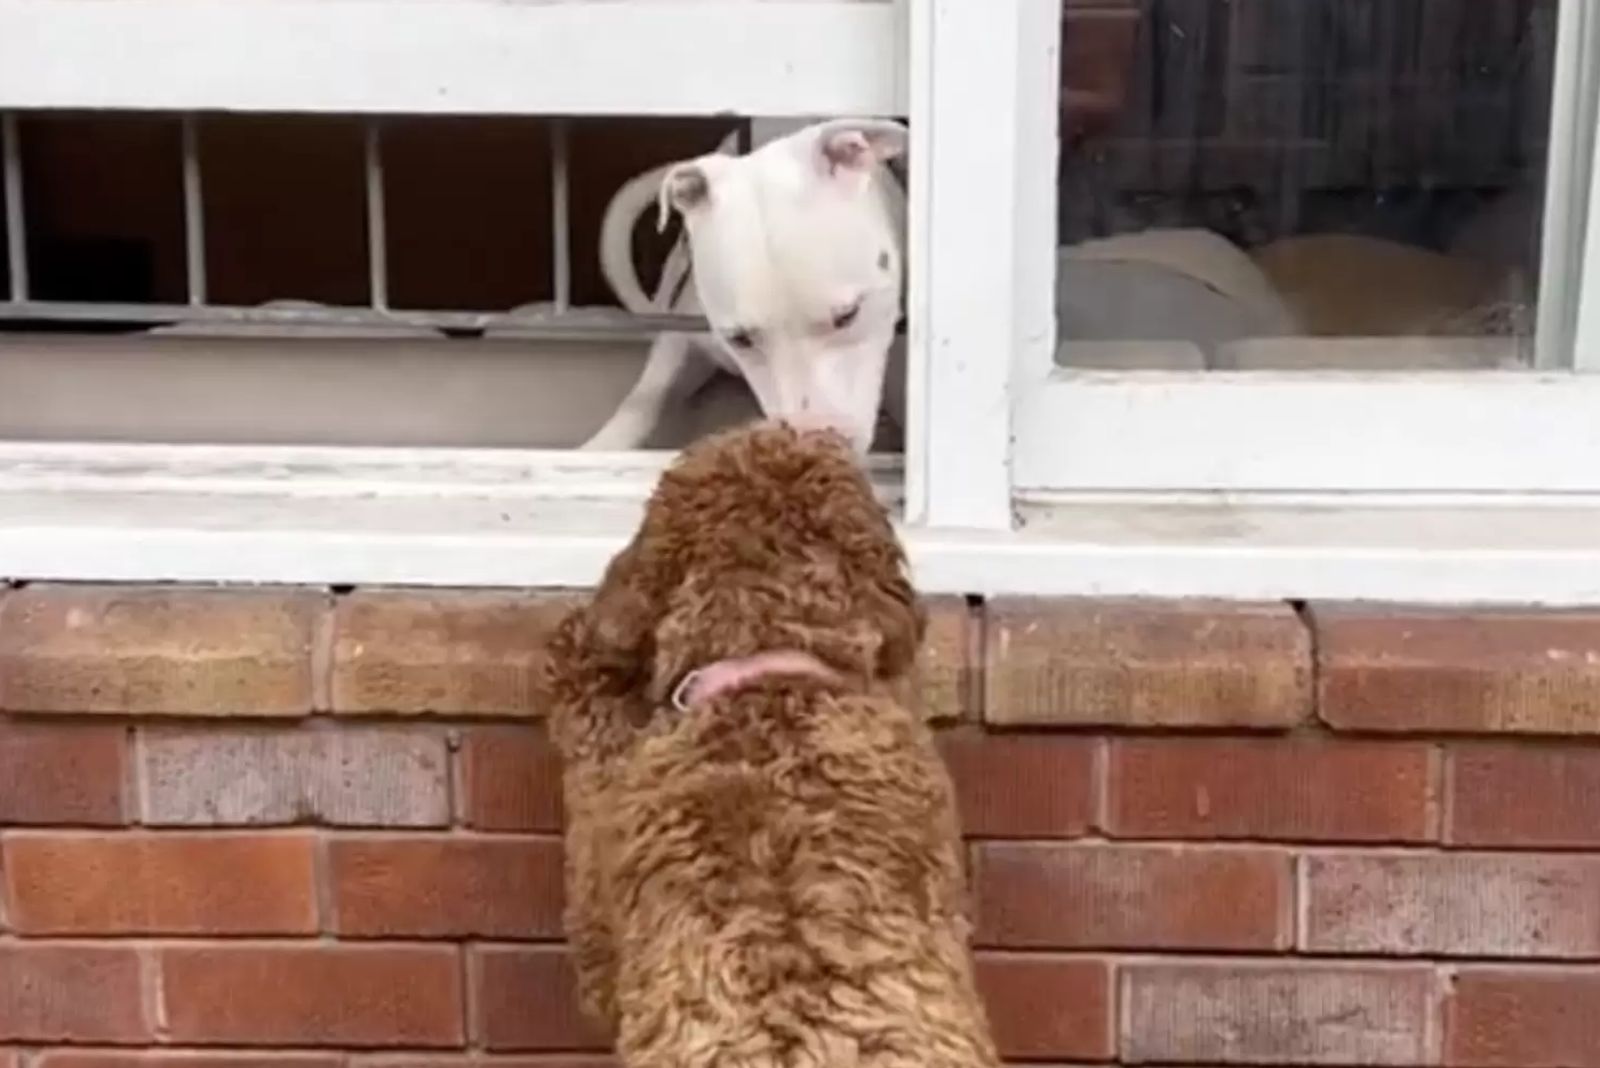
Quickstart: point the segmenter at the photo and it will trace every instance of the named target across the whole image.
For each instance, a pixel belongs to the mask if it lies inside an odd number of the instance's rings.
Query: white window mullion
[[[995,530],[1009,527],[1012,518],[1010,481],[1012,361],[1048,360],[1053,347],[1053,264],[1060,0],[930,0],[909,4],[911,150],[909,219],[908,518],[925,526]]]
[[[1586,270],[1586,248],[1593,249],[1596,223],[1587,209],[1595,202],[1593,189],[1596,123],[1600,121],[1600,17],[1588,3],[1563,1],[1559,6],[1552,93],[1548,168],[1541,239],[1540,296],[1535,342],[1536,366],[1549,371],[1574,366],[1579,370],[1600,370],[1600,347],[1595,346],[1596,312],[1585,278],[1600,280],[1600,275]]]
[[[1571,185],[1587,190],[1586,218],[1570,220],[1569,229],[1583,233],[1583,241],[1567,263],[1555,262],[1547,251],[1542,267],[1546,271],[1565,269],[1572,274],[1571,263],[1577,263],[1576,323],[1573,329],[1572,369],[1585,373],[1600,373],[1600,258],[1600,186],[1600,166],[1596,166],[1596,146],[1600,144],[1595,128],[1600,121],[1600,17],[1585,4],[1563,4],[1561,32],[1578,35],[1578,42],[1559,41],[1558,61],[1556,116],[1575,115],[1575,121],[1585,125],[1586,138],[1571,138],[1579,144],[1565,148],[1568,157],[1586,149],[1587,155],[1569,163]],[[1546,219],[1545,240],[1550,241],[1561,220]],[[1563,80],[1571,84],[1565,103],[1559,98]],[[1561,128],[1553,125],[1553,143],[1559,146]],[[1552,190],[1558,184],[1553,160]],[[1559,211],[1564,205],[1555,201],[1551,209]]]

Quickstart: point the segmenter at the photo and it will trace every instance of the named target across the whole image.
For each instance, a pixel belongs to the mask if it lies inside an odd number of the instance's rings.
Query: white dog
[[[721,152],[658,168],[629,181],[611,201],[601,229],[602,270],[625,308],[636,313],[704,314],[711,334],[663,334],[655,340],[639,380],[613,416],[583,447],[593,449],[640,448],[671,405],[684,403],[720,365],[744,378],[764,415],[839,428],[864,452],[872,442],[901,309],[905,220],[904,191],[884,164],[906,150],[907,130],[894,121],[840,120],[811,125],[739,157]],[[631,236],[636,219],[654,203],[663,229],[675,209],[684,219],[685,235],[669,256],[654,296],[645,294],[631,260]]]

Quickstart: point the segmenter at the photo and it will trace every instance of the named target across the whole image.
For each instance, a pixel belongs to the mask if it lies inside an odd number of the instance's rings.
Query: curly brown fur
[[[891,695],[912,665],[924,620],[890,524],[842,438],[766,425],[717,435],[688,450],[661,480],[635,539],[612,563],[591,603],[567,617],[551,643],[552,726],[564,760],[568,818],[568,919],[585,1005],[614,1030],[618,1052],[630,1068],[845,1068],[989,1068],[997,1060],[972,976],[963,874],[950,783],[925,724]],[[841,679],[766,677],[680,713],[665,702],[683,672],[715,660],[781,649],[809,651]]]

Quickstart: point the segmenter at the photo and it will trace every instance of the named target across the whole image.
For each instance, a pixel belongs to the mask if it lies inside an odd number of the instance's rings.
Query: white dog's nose
[[[833,430],[849,436],[851,431],[845,420],[840,416],[811,411],[803,402],[801,411],[785,417],[784,421],[801,431],[822,430]]]

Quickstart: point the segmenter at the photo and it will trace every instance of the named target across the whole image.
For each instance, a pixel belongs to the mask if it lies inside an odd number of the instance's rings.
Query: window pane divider
[[[1011,415],[1014,367],[1022,374],[1049,361],[1054,345],[1053,279],[1060,0],[927,0],[909,5],[911,154],[908,232],[908,519],[932,527],[999,530],[1011,524]]]
[[[1539,271],[1539,297],[1534,344],[1535,367],[1545,371],[1573,367],[1593,371],[1600,363],[1585,363],[1584,349],[1594,345],[1579,346],[1579,321],[1594,319],[1594,311],[1583,311],[1589,297],[1583,278],[1600,278],[1600,274],[1585,271],[1586,247],[1594,247],[1593,221],[1589,217],[1589,206],[1595,202],[1591,188],[1597,124],[1600,119],[1600,15],[1583,0],[1559,0],[1552,85],[1550,131]],[[1600,353],[1588,359],[1600,360]]]

